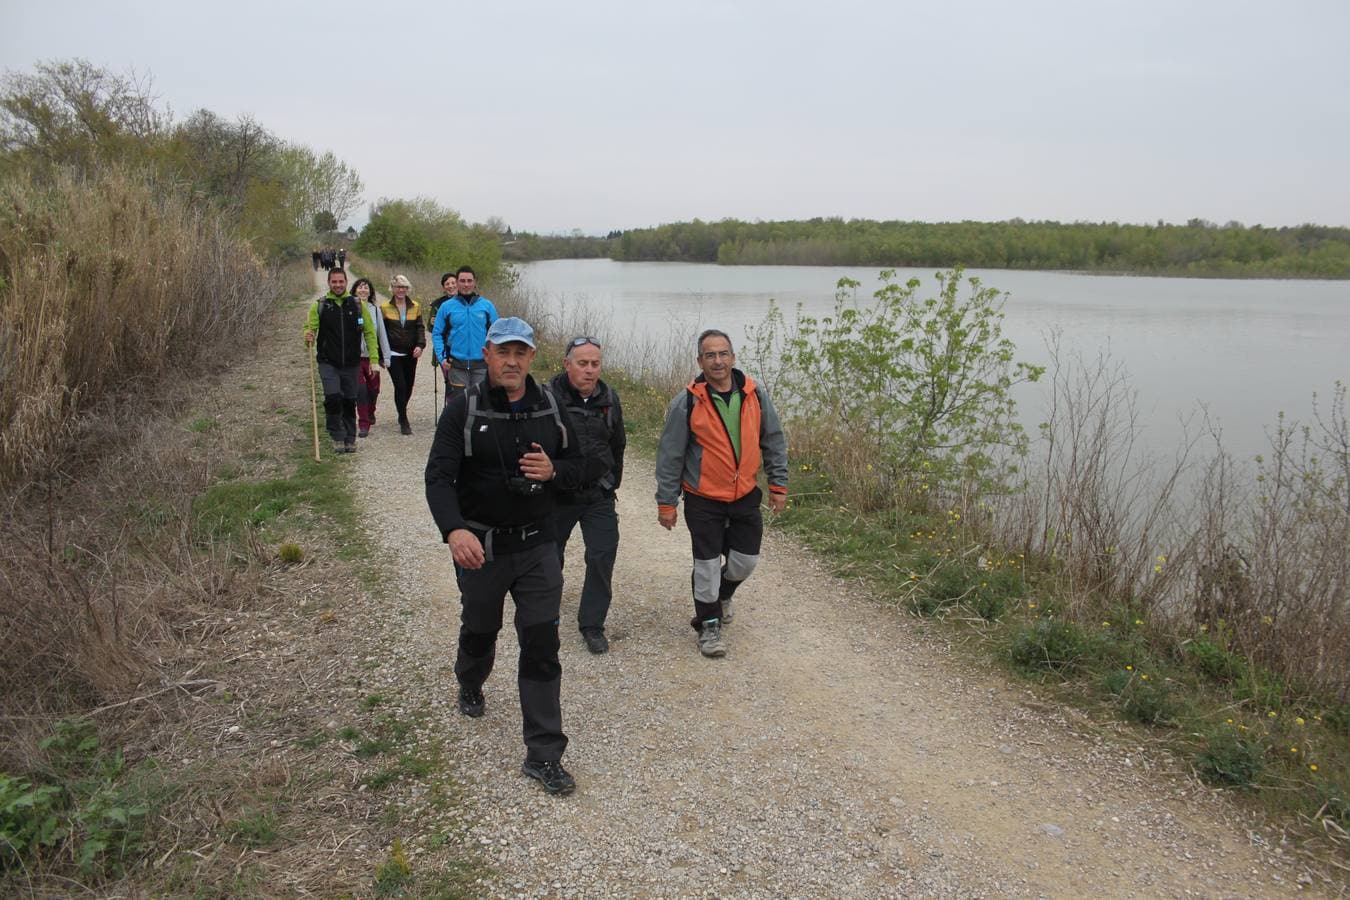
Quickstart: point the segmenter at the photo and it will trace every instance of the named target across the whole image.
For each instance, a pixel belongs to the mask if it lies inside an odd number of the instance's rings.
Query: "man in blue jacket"
[[[480,384],[486,379],[486,366],[483,355],[488,329],[499,316],[492,301],[476,293],[476,275],[470,266],[461,266],[456,273],[456,295],[444,301],[437,311],[433,326],[433,346],[446,380],[446,404],[472,384]]]

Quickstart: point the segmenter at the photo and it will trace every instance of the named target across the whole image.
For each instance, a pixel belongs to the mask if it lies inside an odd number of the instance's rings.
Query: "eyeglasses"
[[[569,345],[569,349],[579,348],[588,344],[595,346],[602,350],[602,346],[596,338],[589,336],[580,336],[573,339]]]

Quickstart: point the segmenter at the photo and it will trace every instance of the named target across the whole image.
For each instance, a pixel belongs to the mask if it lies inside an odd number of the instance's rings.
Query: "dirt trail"
[[[411,405],[414,436],[399,436],[387,376],[375,428],[352,460],[364,507],[378,510],[375,540],[401,570],[394,591],[412,602],[403,637],[389,661],[415,702],[446,718],[458,739],[449,749],[472,804],[470,837],[502,876],[489,890],[502,894],[581,896],[1168,896],[1243,897],[1318,892],[1289,856],[1246,829],[1230,806],[1137,747],[960,660],[922,623],[882,607],[856,586],[829,576],[808,551],[778,534],[767,536],[760,568],[740,590],[725,660],[701,658],[688,625],[689,543],[683,523],[670,533],[656,525],[651,462],[632,457],[619,498],[622,538],[608,630],[613,651],[598,658],[586,653],[574,626],[580,580],[580,535],[569,555],[562,613],[564,722],[572,742],[564,761],[580,783],[574,797],[551,799],[518,772],[523,753],[515,681],[515,638],[509,626],[501,634],[497,668],[486,686],[488,715],[473,721],[455,713],[452,665],[459,610],[448,557],[426,509],[421,476],[433,429],[432,372],[424,362]]]

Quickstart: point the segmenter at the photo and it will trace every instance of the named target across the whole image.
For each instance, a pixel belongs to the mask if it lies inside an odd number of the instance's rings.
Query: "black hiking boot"
[[[576,787],[576,783],[574,779],[563,767],[559,761],[536,761],[527,759],[522,766],[522,773],[539,781],[547,793],[555,795],[566,795],[572,793]]]
[[[413,433],[410,423],[406,422],[402,422],[400,425],[400,430],[401,434],[406,435],[412,435]]]
[[[458,709],[463,715],[476,718],[484,716],[485,699],[481,689],[461,684],[459,691],[458,700]]]
[[[591,627],[581,629],[581,634],[589,652],[598,655],[606,653],[609,649],[609,644],[602,629]]]

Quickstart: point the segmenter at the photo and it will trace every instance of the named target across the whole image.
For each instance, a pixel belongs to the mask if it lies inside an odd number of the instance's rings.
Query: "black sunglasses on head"
[[[602,349],[600,342],[596,338],[589,336],[580,336],[573,339],[569,344],[569,348],[576,348],[590,344]]]

